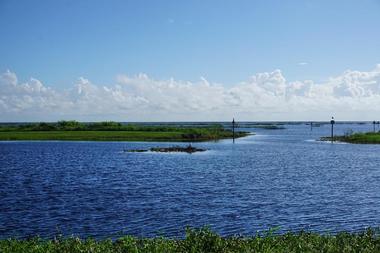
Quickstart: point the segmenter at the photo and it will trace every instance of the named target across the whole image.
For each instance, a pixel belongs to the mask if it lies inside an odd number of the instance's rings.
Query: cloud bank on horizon
[[[8,70],[0,75],[0,121],[4,122],[23,121],[53,121],[65,119],[73,119],[83,121],[102,121],[106,120],[125,121],[228,121],[233,117],[241,121],[280,120],[328,120],[333,115],[339,120],[378,120],[380,109],[380,63],[371,71],[356,71],[348,70],[338,76],[332,77],[322,83],[317,83],[311,80],[288,82],[280,70],[255,74],[245,81],[229,86],[210,82],[203,78],[196,82],[179,81],[174,79],[164,80],[155,80],[144,74],[133,76],[119,75],[114,85],[96,85],[84,78],[79,78],[75,86],[69,89],[61,90],[52,88],[33,78],[26,82],[19,82],[16,73]]]

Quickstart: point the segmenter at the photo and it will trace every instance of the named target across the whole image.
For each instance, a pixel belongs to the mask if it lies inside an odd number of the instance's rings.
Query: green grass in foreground
[[[338,141],[356,144],[380,144],[380,132],[369,132],[365,133],[357,133],[348,135],[340,136],[334,136],[334,141]],[[331,141],[331,137],[324,137],[320,139],[327,141]]]
[[[153,238],[138,238],[130,236],[126,236],[115,240],[102,240],[98,241],[92,239],[82,240],[78,238],[59,238],[52,240],[45,240],[38,238],[23,240],[10,239],[8,240],[0,240],[0,252],[4,253],[17,252],[23,253],[54,252],[60,253],[93,252],[103,253],[120,252],[131,252],[135,253],[142,252],[150,253],[190,252],[220,253],[227,252],[335,252],[380,252],[380,237],[373,230],[369,229],[364,232],[355,234],[343,232],[336,235],[323,235],[316,233],[305,232],[295,233],[289,233],[281,235],[274,235],[269,232],[263,235],[259,235],[251,237],[222,237],[206,228],[196,230],[187,230],[185,239],[169,239],[161,237]]]

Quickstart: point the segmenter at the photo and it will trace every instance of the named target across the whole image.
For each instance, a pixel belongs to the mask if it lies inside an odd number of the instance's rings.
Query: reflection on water
[[[380,145],[339,145],[313,140],[329,135],[330,125],[315,126],[311,132],[309,126],[303,125],[286,125],[284,130],[250,129],[258,134],[240,139],[233,144],[231,140],[195,144],[210,151],[192,154],[122,153],[122,149],[140,149],[158,146],[169,146],[173,143],[81,142],[0,142],[0,237],[5,238],[13,236],[22,237],[34,235],[49,237],[57,234],[102,237],[117,237],[120,233],[147,236],[159,235],[182,236],[186,225],[198,227],[208,225],[221,234],[226,235],[239,233],[250,234],[279,225],[282,231],[303,229],[319,231],[359,230],[369,226],[378,226],[380,222]],[[349,129],[365,131],[371,130],[372,125],[337,124],[334,131],[341,134]]]

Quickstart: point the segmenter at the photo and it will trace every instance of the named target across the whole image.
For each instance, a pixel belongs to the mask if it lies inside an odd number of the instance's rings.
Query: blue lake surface
[[[330,134],[330,125],[324,125],[311,129],[307,124],[285,125],[285,130],[244,129],[256,132],[253,136],[237,139],[234,145],[231,140],[193,144],[198,147],[207,148],[206,152],[192,154],[164,153],[124,153],[123,149],[137,149],[173,145],[173,143],[121,142],[0,142],[0,238],[39,236],[50,238],[58,234],[100,238],[115,237],[125,234],[140,236],[183,236],[185,226],[198,227],[207,225],[223,235],[242,234],[250,235],[278,226],[281,231],[306,229],[319,232],[358,231],[368,227],[379,227],[380,220],[380,145],[333,144],[314,140]],[[357,131],[370,131],[373,125],[339,124],[334,126],[338,135],[350,129]]]

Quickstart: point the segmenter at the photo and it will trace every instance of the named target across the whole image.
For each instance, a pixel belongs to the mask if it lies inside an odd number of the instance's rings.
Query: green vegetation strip
[[[154,140],[181,140],[182,138],[180,132],[154,132],[132,131],[38,131],[34,132],[0,132],[0,140],[53,140],[92,141],[137,141],[141,140],[145,141]]]
[[[205,127],[186,127],[133,125],[131,124],[125,125],[115,122],[85,123],[81,123],[74,121],[62,121],[55,123],[42,123],[11,125],[4,125],[0,126],[0,140],[57,140],[80,141],[178,141],[193,142],[200,141],[215,140],[233,137],[232,131],[224,129],[221,125],[212,125]],[[244,137],[249,133],[243,132],[237,132],[234,137]]]
[[[295,233],[288,233],[281,235],[274,235],[270,232],[264,234],[251,237],[242,237],[238,236],[230,237],[222,237],[206,228],[198,230],[187,230],[185,239],[169,239],[161,237],[157,238],[138,238],[130,236],[126,236],[116,240],[102,240],[98,241],[92,239],[82,240],[78,238],[57,238],[53,240],[46,240],[38,238],[23,240],[10,239],[0,241],[0,252],[5,253],[15,252],[26,253],[49,252],[66,253],[87,252],[100,253],[115,252],[119,253],[126,252],[130,252],[137,253],[142,252],[146,253],[197,252],[213,253],[236,252],[332,252],[380,252],[380,237],[373,230],[369,229],[364,232],[355,234],[343,232],[335,235],[323,235],[316,233],[305,232]]]
[[[347,143],[360,144],[380,144],[380,133],[378,132],[370,132],[366,133],[358,133],[341,136],[336,136],[334,137],[334,141],[347,142]],[[331,137],[322,137],[321,140],[326,141],[331,141]]]

